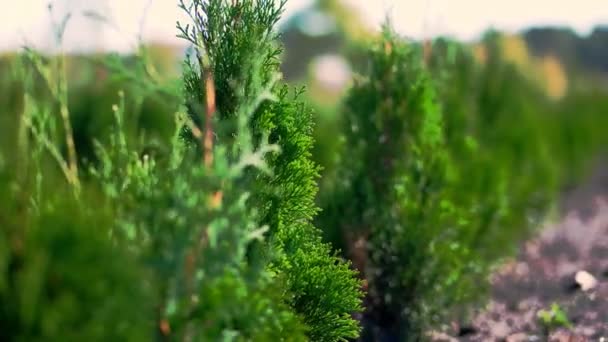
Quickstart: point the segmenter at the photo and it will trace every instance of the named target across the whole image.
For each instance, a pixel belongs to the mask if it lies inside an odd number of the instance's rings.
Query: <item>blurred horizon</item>
[[[117,51],[122,52],[133,51],[140,41],[147,43],[158,43],[166,45],[181,46],[187,45],[176,37],[175,22],[186,20],[177,5],[177,0],[132,0],[127,2],[118,0],[22,0],[16,5],[11,3],[11,13],[0,22],[0,51],[4,52],[17,50],[24,46],[30,46],[41,50],[52,51],[56,46],[52,28],[61,23],[66,14],[70,14],[63,39],[64,49],[71,52]],[[529,28],[550,27],[572,30],[580,36],[587,36],[596,28],[608,25],[608,6],[602,5],[600,0],[581,0],[574,6],[557,2],[542,0],[533,2],[520,0],[485,2],[477,0],[462,0],[456,4],[447,0],[426,0],[422,1],[384,0],[373,2],[361,0],[344,0],[340,2],[356,11],[369,30],[377,30],[387,17],[399,33],[418,40],[438,36],[450,36],[462,40],[474,41],[489,28],[509,33],[518,33]],[[324,0],[289,0],[281,23],[286,22],[295,15],[311,8]],[[319,29],[320,22],[311,22],[311,27]]]

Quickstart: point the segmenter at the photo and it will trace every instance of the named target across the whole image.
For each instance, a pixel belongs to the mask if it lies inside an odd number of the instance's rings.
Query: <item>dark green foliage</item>
[[[130,254],[118,248],[107,239],[110,222],[109,212],[98,207],[96,211],[83,206],[58,187],[40,210],[31,210],[25,201],[31,193],[25,185],[16,181],[14,170],[8,171],[6,164],[0,167],[0,227],[0,303],[0,338],[5,341],[20,341],[43,340],[47,341],[118,340],[145,341],[151,337],[152,328],[151,286],[147,273],[138,268]]]
[[[358,326],[350,315],[360,309],[359,283],[354,277],[354,273],[320,238],[320,232],[310,223],[317,211],[314,201],[317,189],[318,166],[311,161],[310,150],[312,146],[312,114],[298,98],[298,94],[290,95],[287,88],[281,88],[278,94],[278,101],[262,113],[258,121],[261,131],[269,133],[270,141],[281,147],[282,153],[271,157],[268,162],[274,169],[273,176],[260,179],[261,184],[271,185],[259,196],[260,207],[268,209],[263,221],[270,226],[275,246],[283,255],[271,266],[280,274],[285,274],[286,282],[291,291],[289,301],[311,329],[309,336],[311,340],[328,341],[341,340],[348,337],[353,338],[358,335]]]
[[[460,250],[457,246],[450,248],[448,244],[454,227],[444,226],[445,216],[452,216],[449,199],[443,198],[449,163],[444,145],[442,116],[434,86],[422,63],[421,49],[414,45],[407,45],[388,31],[369,51],[369,67],[362,80],[357,80],[345,102],[344,131],[346,147],[336,176],[337,188],[336,200],[328,203],[322,216],[326,225],[339,227],[351,245],[350,256],[355,259],[355,264],[364,270],[369,284],[369,296],[368,319],[400,336],[414,328],[411,324],[428,308],[424,306],[428,300],[440,305],[443,285],[450,269],[445,267]]]
[[[183,36],[199,46],[197,67],[189,66],[186,76],[186,88],[191,102],[190,109],[201,108],[205,100],[204,91],[201,87],[206,72],[212,72],[215,81],[220,123],[232,128],[241,120],[233,110],[239,96],[250,97],[258,82],[270,85],[249,124],[252,128],[257,143],[266,137],[280,148],[280,153],[270,155],[266,160],[272,173],[261,177],[253,177],[255,185],[251,201],[260,211],[261,224],[268,225],[272,252],[268,255],[271,269],[284,281],[287,291],[284,301],[292,307],[309,329],[308,335],[311,340],[334,341],[357,337],[358,327],[351,314],[359,309],[359,284],[348,264],[333,254],[330,247],[320,241],[320,231],[310,223],[317,211],[314,201],[317,190],[318,166],[311,161],[312,135],[312,113],[299,99],[299,92],[292,95],[287,87],[277,84],[280,48],[275,46],[277,38],[271,29],[278,19],[284,4],[276,5],[274,1],[240,1],[229,5],[224,1],[197,2],[188,10],[192,13],[199,13],[195,28],[182,27]],[[230,131],[217,133],[217,141],[230,141]],[[246,69],[253,61],[259,63],[258,73],[247,73]],[[190,114],[202,122],[201,116]]]
[[[431,67],[437,74],[444,70],[454,70],[439,83],[446,111],[448,145],[455,160],[467,160],[455,170],[458,180],[455,184],[454,195],[461,206],[472,214],[466,231],[467,243],[486,260],[495,260],[511,253],[510,241],[517,241],[529,235],[533,228],[544,218],[544,214],[551,205],[560,184],[559,160],[553,153],[560,153],[553,149],[549,127],[563,124],[552,119],[549,101],[515,66],[505,60],[498,35],[489,34],[484,43],[487,54],[487,61],[482,65],[475,62],[468,50],[454,43],[441,41],[436,44]],[[452,61],[447,59],[448,49]]]
[[[180,141],[179,134],[187,118],[185,114],[178,114],[178,126],[169,159],[162,163],[131,153],[119,133],[111,140],[114,144],[108,149],[99,147],[103,167],[92,172],[101,180],[105,194],[111,202],[120,202],[114,234],[117,239],[136,242],[135,246],[146,264],[155,271],[154,283],[160,288],[156,298],[162,320],[166,319],[172,331],[171,339],[191,338],[209,340],[232,337],[245,340],[270,339],[293,336],[296,340],[301,329],[297,320],[281,303],[281,297],[274,284],[273,275],[256,265],[259,261],[247,257],[247,250],[255,241],[262,238],[264,230],[254,220],[255,212],[246,205],[248,194],[238,184],[246,167],[264,164],[262,160],[265,153],[273,149],[266,144],[253,151],[245,126],[240,129],[240,146],[235,163],[229,163],[225,148],[219,147],[214,150],[214,162],[211,168],[204,166],[196,150],[189,148]],[[221,190],[219,207],[213,204],[212,195]]]
[[[500,35],[491,32],[483,40],[487,58],[484,63],[475,62],[470,47],[442,39],[428,46],[400,39],[386,30],[382,37],[367,49],[367,64],[344,101],[341,120],[343,124],[338,170],[329,174],[331,180],[323,180],[329,192],[319,197],[323,210],[317,221],[330,230],[326,234],[345,247],[347,254],[364,274],[369,286],[364,319],[364,336],[374,339],[387,337],[416,340],[429,327],[451,319],[466,320],[466,304],[482,299],[487,287],[487,274],[496,263],[514,253],[518,241],[531,235],[545,218],[568,174],[578,169],[602,146],[601,135],[568,113],[572,108],[559,110],[517,67],[505,58]],[[600,115],[585,110],[596,124],[603,121]],[[566,98],[561,105],[571,102]],[[589,136],[572,138],[580,134]]]

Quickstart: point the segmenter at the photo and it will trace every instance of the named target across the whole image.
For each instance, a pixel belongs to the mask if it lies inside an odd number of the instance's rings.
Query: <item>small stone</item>
[[[523,300],[518,303],[517,308],[518,310],[523,312],[524,311],[528,310],[530,307],[530,303],[527,301]]]
[[[529,267],[526,263],[520,262],[516,265],[515,269],[515,273],[520,277],[524,277],[528,275],[529,273]]]
[[[595,277],[589,273],[583,270],[576,273],[575,278],[576,283],[578,284],[583,291],[588,291],[596,287],[598,282],[597,281]]]
[[[523,333],[517,333],[510,335],[507,337],[505,341],[508,342],[526,342],[528,341],[528,337],[527,334]]]

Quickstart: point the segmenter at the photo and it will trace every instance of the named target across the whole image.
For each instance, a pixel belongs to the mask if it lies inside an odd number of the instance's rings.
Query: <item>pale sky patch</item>
[[[388,17],[399,32],[417,38],[424,38],[440,34],[446,34],[468,40],[475,38],[489,26],[512,32],[533,25],[551,25],[568,26],[585,35],[597,24],[608,24],[608,3],[604,0],[579,0],[575,1],[549,0],[344,0],[359,9],[370,27],[378,27]],[[72,14],[63,40],[67,49],[85,51],[100,49],[126,51],[135,46],[140,33],[145,41],[153,40],[174,44],[181,44],[176,35],[175,20],[187,21],[178,8],[176,0],[53,0],[56,22],[69,10]],[[50,0],[0,0],[3,13],[0,17],[0,50],[11,50],[27,44],[44,49],[50,49],[54,46],[51,21],[47,7]],[[291,0],[288,4],[286,16],[310,4],[312,0]]]

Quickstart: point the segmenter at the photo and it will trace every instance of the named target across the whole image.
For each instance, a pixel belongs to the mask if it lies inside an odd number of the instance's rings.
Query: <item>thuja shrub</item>
[[[326,202],[321,217],[323,224],[340,229],[349,249],[347,253],[364,275],[369,287],[364,324],[368,326],[367,338],[380,339],[383,333],[375,333],[377,327],[393,338],[419,337],[419,323],[437,309],[444,298],[453,295],[445,290],[451,281],[451,272],[460,267],[458,261],[465,250],[451,241],[456,241],[460,215],[444,193],[450,178],[451,162],[447,153],[443,131],[443,117],[434,84],[423,63],[423,50],[419,45],[407,43],[386,28],[381,38],[368,49],[369,67],[355,83],[344,103],[344,152],[337,171],[334,197]],[[430,306],[432,302],[440,304],[434,308]]]
[[[263,239],[265,228],[257,223],[257,210],[248,205],[248,182],[244,182],[244,169],[252,173],[259,169],[266,169],[263,156],[276,148],[264,142],[254,150],[246,124],[237,127],[238,148],[229,153],[227,147],[218,144],[205,151],[206,155],[201,157],[199,149],[181,138],[183,129],[198,129],[183,111],[176,115],[176,129],[169,155],[163,159],[132,152],[121,134],[114,135],[109,146],[98,146],[102,166],[90,172],[99,182],[109,201],[121,204],[116,207],[117,217],[113,234],[116,239],[133,246],[144,261],[153,268],[153,283],[158,290],[156,300],[158,333],[161,339],[194,339],[211,340],[227,338],[254,339],[279,339],[292,335],[296,339],[302,339],[302,327],[294,313],[290,312],[282,300],[282,291],[272,274],[264,268],[264,262],[260,257],[248,255],[248,250],[259,240]],[[121,105],[116,110],[117,132],[121,132]],[[250,103],[243,99],[240,115],[247,116]],[[250,101],[258,101],[260,94],[253,94]]]
[[[560,183],[562,165],[559,161],[559,153],[551,136],[552,130],[562,124],[549,102],[539,89],[524,76],[517,67],[504,58],[499,34],[489,33],[483,42],[484,63],[476,63],[470,49],[455,42],[439,41],[434,45],[430,60],[430,68],[439,80],[438,85],[446,115],[446,135],[451,154],[458,163],[454,193],[458,202],[472,214],[467,229],[467,239],[472,248],[482,254],[489,263],[513,252],[514,242],[528,236],[545,216],[546,210],[551,207]]]
[[[318,167],[311,158],[313,120],[311,111],[300,99],[303,90],[293,90],[277,82],[281,49],[273,27],[280,17],[285,1],[241,1],[232,3],[213,1],[194,1],[189,8],[181,4],[188,12],[205,14],[196,17],[194,27],[181,27],[182,35],[199,48],[196,54],[196,65],[188,64],[185,80],[191,115],[204,99],[205,93],[199,86],[206,77],[212,77],[217,87],[217,106],[219,121],[227,126],[228,132],[219,132],[218,140],[232,145],[230,128],[242,120],[234,111],[235,99],[240,96],[249,97],[256,91],[256,81],[268,84],[263,93],[266,98],[257,103],[251,119],[247,121],[254,136],[254,145],[266,140],[280,148],[280,153],[269,155],[266,161],[271,172],[261,176],[253,175],[252,203],[260,210],[260,224],[268,225],[271,253],[262,250],[270,263],[270,268],[286,286],[285,302],[293,308],[309,329],[308,336],[313,340],[330,341],[357,337],[359,328],[351,314],[359,310],[360,302],[359,283],[348,263],[343,262],[320,237],[320,231],[311,222],[318,210],[314,202],[317,190]],[[256,73],[247,72],[243,69],[252,59],[260,65]]]
[[[559,157],[560,162],[567,167],[564,168],[564,180],[568,185],[575,184],[588,174],[589,168],[596,160],[590,160],[591,157],[601,158],[608,147],[608,136],[603,129],[608,123],[608,115],[597,108],[604,108],[608,103],[608,98],[606,89],[589,81],[587,89],[573,89],[565,97],[552,105],[559,119],[559,124],[551,132],[555,146],[555,151]]]

